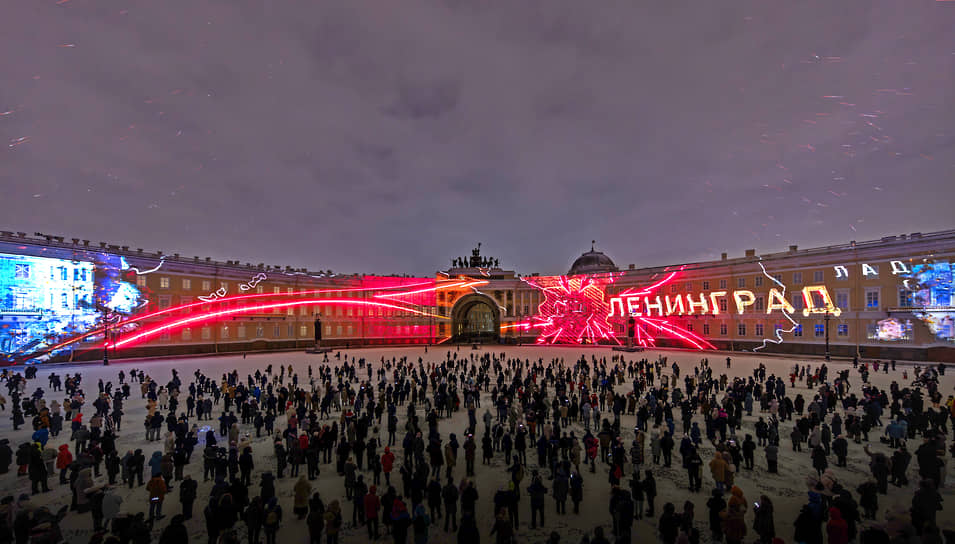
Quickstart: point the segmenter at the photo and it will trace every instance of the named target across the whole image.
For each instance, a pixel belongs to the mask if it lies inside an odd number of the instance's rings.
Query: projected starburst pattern
[[[507,326],[525,329],[539,329],[540,333],[535,341],[539,344],[573,344],[607,342],[618,343],[613,333],[613,327],[608,321],[610,307],[605,298],[606,289],[618,278],[620,274],[594,274],[596,275],[559,276],[523,278],[524,282],[542,291],[544,298],[538,309],[538,314],[526,322]]]
[[[526,321],[502,326],[502,330],[514,328],[520,331],[539,330],[536,344],[568,344],[605,343],[622,344],[615,334],[611,308],[605,291],[620,277],[620,273],[604,274],[523,278],[524,282],[542,291],[545,300],[539,306],[537,315]],[[679,346],[697,349],[717,349],[713,345],[694,333],[666,318],[655,318],[643,316],[633,316],[635,324],[634,334],[637,345],[644,347],[655,347],[658,338],[666,338],[676,342]],[[672,271],[660,280],[644,287],[627,289],[617,296],[624,298],[649,295],[675,279],[680,271]],[[627,317],[620,316],[617,320],[625,326]]]

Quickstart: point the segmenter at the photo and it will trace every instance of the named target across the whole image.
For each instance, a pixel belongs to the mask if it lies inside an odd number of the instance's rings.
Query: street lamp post
[[[829,330],[830,312],[827,310],[824,317],[825,329],[825,359],[827,362],[831,360],[830,357],[830,341]]]

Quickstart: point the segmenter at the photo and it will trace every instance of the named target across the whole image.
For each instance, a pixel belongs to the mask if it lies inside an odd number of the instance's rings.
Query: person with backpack
[[[327,537],[327,544],[337,544],[339,535],[342,525],[342,517],[340,504],[338,500],[333,500],[328,506],[328,508],[325,514],[325,529]]]
[[[276,498],[272,497],[268,502],[264,511],[264,519],[263,526],[266,538],[266,544],[275,544],[276,540],[276,535],[282,519],[283,511]]]

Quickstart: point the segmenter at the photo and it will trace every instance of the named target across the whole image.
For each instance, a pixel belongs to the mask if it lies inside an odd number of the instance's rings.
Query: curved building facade
[[[346,275],[167,254],[51,236],[0,231],[0,360],[7,363],[102,359],[104,355],[126,357],[329,347],[477,342],[620,345],[708,350],[753,351],[931,361],[955,361],[955,299],[952,282],[955,253],[955,231],[885,237],[880,240],[764,254],[750,250],[740,257],[659,267],[618,269],[610,257],[592,248],[575,260],[566,276],[525,276],[500,268],[496,260],[482,258],[478,250],[432,277]]]

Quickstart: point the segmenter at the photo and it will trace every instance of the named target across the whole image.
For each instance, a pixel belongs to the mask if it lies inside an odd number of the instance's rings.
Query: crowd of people
[[[62,519],[89,513],[90,543],[189,543],[192,516],[200,517],[208,543],[275,543],[280,532],[297,531],[311,543],[374,540],[510,544],[526,534],[544,534],[547,542],[629,543],[648,521],[664,544],[711,542],[808,543],[955,542],[955,536],[938,522],[947,467],[949,420],[955,422],[954,398],[938,388],[945,365],[910,368],[885,391],[869,383],[874,372],[899,374],[895,364],[854,362],[850,365],[801,364],[779,376],[760,363],[748,377],[723,374],[706,359],[683,367],[661,355],[654,360],[586,357],[571,362],[509,358],[506,352],[464,354],[452,348],[435,360],[395,358],[370,361],[338,353],[306,368],[272,364],[243,376],[236,370],[212,378],[198,369],[187,375],[176,370],[162,383],[142,369],[119,368],[115,379],[90,385],[79,372],[60,377],[54,370],[37,386],[36,369],[3,371],[13,430],[0,437],[0,476],[11,471],[30,482],[30,492],[0,499],[0,543],[63,542]],[[812,470],[805,478],[805,503],[792,520],[780,515],[768,490],[751,501],[743,490],[777,471],[788,447]],[[880,503],[891,487],[909,496],[907,514],[889,521]],[[871,477],[851,486],[846,462],[865,453]],[[559,520],[583,512],[587,529],[571,537]],[[62,509],[32,498],[52,491],[70,497]],[[124,411],[135,402],[145,405],[144,421],[123,421]],[[674,482],[684,500],[657,492],[660,478]],[[494,489],[482,477],[490,468],[506,476]],[[27,433],[14,452],[10,439],[25,425]],[[585,500],[605,503],[588,509]]]

